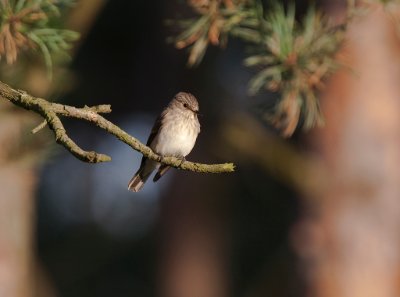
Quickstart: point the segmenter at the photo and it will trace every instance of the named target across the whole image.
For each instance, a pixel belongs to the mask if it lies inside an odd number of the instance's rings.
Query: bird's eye
[[[186,108],[188,108],[188,104],[186,103],[185,103],[182,105]]]

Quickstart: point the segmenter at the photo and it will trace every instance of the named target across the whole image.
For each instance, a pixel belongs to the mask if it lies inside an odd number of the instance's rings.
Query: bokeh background
[[[140,193],[127,192],[127,183],[140,164],[141,155],[109,135],[87,123],[66,119],[65,123],[71,137],[84,148],[110,154],[113,160],[107,164],[92,165],[80,162],[60,147],[53,148],[54,154],[41,166],[37,194],[37,253],[54,289],[59,296],[181,296],[193,293],[197,296],[243,296],[259,290],[282,296],[296,292],[293,261],[288,242],[288,229],[296,217],[297,203],[295,196],[254,164],[247,162],[237,162],[238,169],[234,174],[212,175],[172,170],[156,184],[149,182]],[[71,64],[72,86],[58,101],[75,106],[111,103],[114,112],[106,117],[145,143],[156,117],[178,91],[192,92],[200,101],[202,130],[195,148],[187,159],[207,163],[231,161],[234,153],[228,155],[221,125],[237,111],[251,111],[257,107],[257,98],[247,97],[247,83],[252,73],[242,65],[245,46],[233,40],[226,50],[211,49],[200,67],[193,69],[187,68],[187,52],[178,50],[166,39],[177,32],[164,24],[166,20],[178,17],[189,10],[184,3],[169,1],[113,1],[105,2],[79,46]],[[74,9],[79,10],[79,1]]]
[[[199,99],[202,131],[188,160],[206,163],[234,162],[238,168],[234,173],[215,175],[172,170],[157,183],[148,182],[140,193],[127,191],[127,183],[139,167],[141,155],[105,132],[83,121],[62,119],[69,134],[83,149],[106,153],[112,157],[112,162],[94,165],[81,162],[57,145],[47,129],[33,136],[29,133],[42,119],[1,101],[0,114],[0,297],[55,297],[158,296],[173,297],[276,296],[361,297],[400,296],[400,208],[397,200],[400,195],[400,122],[399,118],[400,36],[396,19],[399,10],[388,1],[366,1],[368,6],[348,28],[346,41],[338,57],[348,65],[334,75],[321,93],[322,109],[326,119],[325,127],[306,132],[298,130],[291,139],[282,139],[276,131],[260,118],[260,110],[273,106],[277,96],[263,92],[253,97],[247,96],[247,85],[254,72],[241,64],[248,48],[241,42],[231,38],[226,49],[210,47],[202,63],[196,68],[187,68],[187,53],[166,40],[176,34],[176,28],[166,26],[165,21],[191,13],[184,1],[80,0],[63,19],[67,27],[83,35],[71,52],[72,59],[66,66],[55,68],[52,82],[48,80],[41,60],[28,55],[15,67],[0,64],[0,80],[38,96],[73,106],[112,104],[113,113],[104,116],[145,143],[155,119],[178,91],[192,92]],[[318,4],[339,23],[345,16],[346,1],[322,1]],[[309,8],[307,1],[296,1],[298,18]]]

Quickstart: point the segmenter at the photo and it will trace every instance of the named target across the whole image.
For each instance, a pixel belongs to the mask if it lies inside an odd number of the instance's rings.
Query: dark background
[[[227,49],[210,48],[199,67],[190,70],[186,66],[187,53],[166,42],[167,37],[176,32],[165,26],[165,21],[186,13],[185,6],[174,1],[131,1],[115,0],[108,1],[76,55],[71,66],[76,82],[72,90],[61,100],[67,104],[79,106],[112,103],[113,112],[106,117],[145,143],[154,120],[178,91],[192,92],[200,102],[202,130],[195,148],[187,159],[206,163],[234,161],[238,167],[235,173],[221,175],[201,174],[172,170],[155,185],[150,180],[140,193],[127,192],[127,183],[139,166],[141,155],[102,131],[82,122],[66,120],[66,127],[71,137],[85,149],[98,151],[111,155],[113,159],[111,163],[94,165],[83,163],[59,147],[41,170],[37,215],[37,248],[40,260],[59,295],[64,297],[115,296],[142,296],[168,295],[164,289],[166,259],[170,259],[178,246],[184,248],[187,236],[199,232],[223,255],[220,274],[226,296],[301,296],[294,257],[289,244],[290,229],[297,216],[299,208],[295,195],[261,170],[256,164],[241,159],[233,160],[224,154],[227,146],[220,134],[219,126],[236,111],[254,112],[260,100],[270,100],[266,95],[251,98],[246,95],[247,82],[253,73],[241,65],[246,48],[241,42],[230,40]]]

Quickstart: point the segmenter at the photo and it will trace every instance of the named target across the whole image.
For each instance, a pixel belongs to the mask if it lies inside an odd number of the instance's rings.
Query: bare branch
[[[100,115],[100,113],[111,113],[111,105],[102,105],[91,107],[86,106],[81,108],[50,102],[44,99],[34,97],[21,90],[16,90],[5,84],[0,81],[0,96],[16,105],[39,114],[45,121],[31,131],[35,133],[44,128],[47,124],[54,133],[56,142],[63,146],[76,157],[84,162],[95,163],[110,161],[112,157],[92,151],[86,151],[81,148],[68,136],[59,116],[70,117],[88,121],[92,123],[111,134],[137,151],[149,159],[180,169],[197,172],[206,173],[222,173],[233,172],[235,167],[233,163],[215,164],[203,164],[186,161],[182,162],[181,160],[174,157],[163,157],[154,153],[151,149],[129,134],[117,126]]]
[[[33,129],[32,128],[32,132],[31,130],[32,134],[36,134],[37,133],[45,127],[46,127],[47,123],[47,121],[45,120],[38,125],[38,126]]]

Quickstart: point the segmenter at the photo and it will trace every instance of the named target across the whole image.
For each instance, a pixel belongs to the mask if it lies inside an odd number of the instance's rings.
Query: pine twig
[[[33,129],[32,129],[31,133],[32,131],[32,134],[36,134],[37,133],[45,127],[47,126],[47,120],[45,120],[38,125],[38,126]]]
[[[92,151],[86,151],[79,147],[68,135],[60,119],[60,116],[69,117],[88,121],[103,129],[145,156],[150,159],[179,169],[203,173],[224,173],[233,172],[235,167],[233,163],[215,164],[205,164],[183,161],[174,157],[163,157],[154,153],[151,149],[129,134],[117,126],[100,115],[100,113],[111,113],[111,105],[102,105],[91,107],[86,106],[82,108],[78,108],[71,106],[53,103],[41,98],[36,98],[28,94],[24,91],[14,89],[0,81],[0,97],[9,101],[15,105],[34,112],[38,114],[45,119],[49,127],[54,133],[56,142],[62,145],[72,154],[77,158],[83,161],[91,163],[96,163],[109,161],[112,159],[108,155],[102,154]],[[41,129],[45,126],[41,124],[35,129]]]

